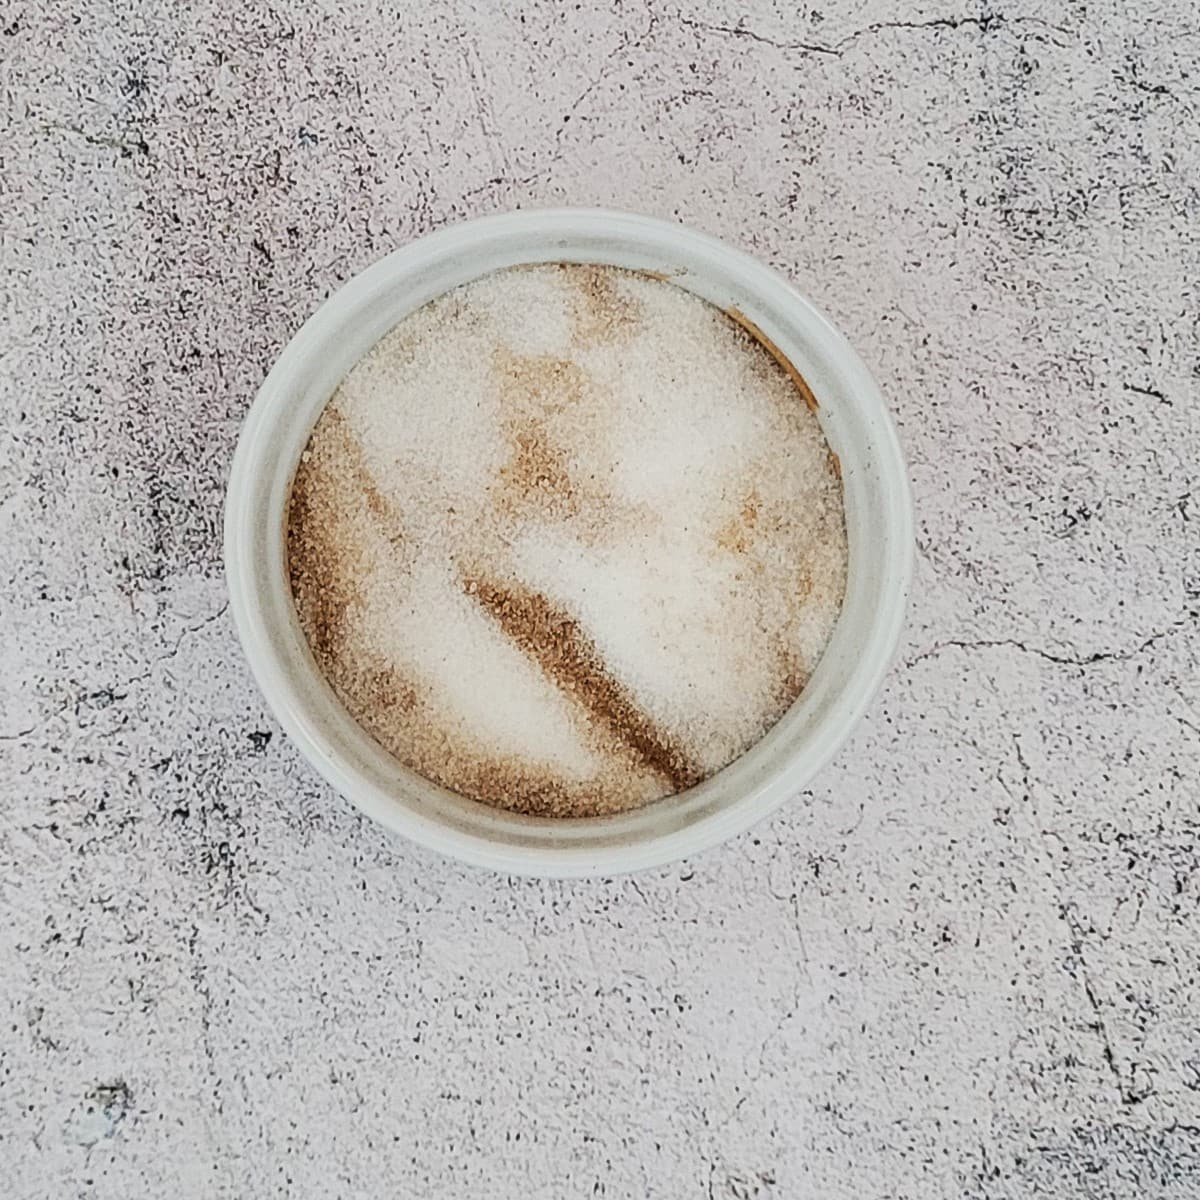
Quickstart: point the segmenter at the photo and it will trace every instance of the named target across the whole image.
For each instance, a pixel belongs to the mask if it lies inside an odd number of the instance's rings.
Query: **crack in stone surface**
[[[100,148],[113,149],[119,151],[122,157],[129,158],[136,154],[149,156],[149,146],[143,138],[139,137],[134,141],[106,135],[93,134],[77,126],[60,123],[50,123],[41,127],[45,134],[69,134],[79,138],[89,145]]]
[[[1132,393],[1150,398],[1156,399],[1164,403],[1172,403],[1163,392],[1155,388],[1139,386],[1125,382],[1123,385],[1124,390]]]
[[[1076,913],[1074,904],[1063,899],[1057,887],[1052,884],[1057,897],[1057,913],[1066,925],[1071,937],[1070,950],[1078,964],[1078,976],[1069,968],[1068,973],[1082,985],[1083,992],[1093,1017],[1088,1026],[1099,1036],[1103,1056],[1107,1069],[1112,1076],[1120,1103],[1127,1108],[1135,1107],[1154,1094],[1154,1089],[1136,1090],[1132,1084],[1137,1063],[1130,1063],[1128,1082],[1122,1073],[1100,999],[1083,949],[1087,934]],[[1037,810],[1033,773],[1019,736],[1013,735],[1014,756],[1019,767],[1024,799],[1028,804],[1041,838],[1058,837],[1052,830],[1044,828]],[[995,777],[1012,801],[1018,798],[999,774]],[[1053,868],[1048,859],[1043,867],[1050,881]]]
[[[1078,960],[1083,990],[1094,1019],[1090,1025],[1101,1040],[1103,1057],[1107,1067],[1113,1078],[1121,1103],[1127,1107],[1134,1107],[1154,1094],[1153,1089],[1138,1091],[1133,1088],[1132,1079],[1127,1083],[1119,1067],[1103,1010],[1083,950],[1083,944],[1086,934],[1074,912],[1073,906],[1060,902],[1059,913],[1070,930],[1073,939],[1071,949]]]
[[[965,651],[1010,648],[1022,653],[1036,656],[1054,664],[1082,668],[1106,661],[1127,661],[1139,655],[1170,634],[1173,629],[1157,631],[1135,647],[1125,649],[1098,651],[1088,655],[1061,654],[1014,639],[948,640],[936,643],[908,660],[904,665],[905,670],[937,656],[948,650],[957,649]]]
[[[976,16],[934,18],[926,21],[895,21],[877,22],[854,31],[831,43],[780,40],[758,32],[741,23],[732,26],[706,22],[687,17],[680,17],[680,24],[697,31],[745,39],[785,51],[798,51],[837,58],[861,40],[894,30],[915,31],[942,29],[954,30],[972,28],[984,33],[1007,26],[1032,26],[1066,37],[1070,36],[1070,30],[1041,18],[1030,16],[1007,16],[996,12]]]
[[[36,734],[54,719],[73,707],[77,709],[81,701],[88,697],[95,697],[105,692],[111,697],[110,703],[126,699],[129,688],[148,679],[160,665],[176,657],[184,641],[224,616],[230,606],[227,599],[217,610],[197,623],[182,630],[169,650],[153,659],[144,670],[115,685],[110,685],[104,689],[85,689],[59,705],[26,729],[0,734],[0,742],[19,742]]]
[[[658,24],[659,17],[652,11],[646,11],[647,22],[645,28],[634,35],[626,35],[614,49],[609,57],[609,61],[577,96],[567,109],[560,121],[554,136],[556,146],[560,145],[572,118],[589,95],[627,64],[617,60],[632,49],[640,49],[643,44],[654,32]]]

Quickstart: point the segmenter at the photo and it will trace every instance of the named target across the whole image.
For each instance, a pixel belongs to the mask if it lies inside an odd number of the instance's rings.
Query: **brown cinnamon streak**
[[[471,575],[463,580],[464,589],[493,617],[507,637],[538,664],[547,677],[585,709],[612,736],[645,765],[668,780],[676,792],[692,787],[706,772],[638,706],[625,687],[605,668],[600,652],[575,618],[555,606],[541,592]]]
[[[817,413],[819,406],[816,397],[805,379],[772,339],[767,336],[758,325],[736,307],[731,307],[724,310],[725,314],[745,331],[766,350],[785,371],[800,394],[810,412]]]

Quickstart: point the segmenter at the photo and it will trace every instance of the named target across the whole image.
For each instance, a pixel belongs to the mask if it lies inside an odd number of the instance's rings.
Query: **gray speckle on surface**
[[[609,5],[439,3],[409,12],[356,0],[300,5],[15,4],[1,16],[0,573],[0,1162],[13,1197],[464,1195],[1187,1198],[1200,1194],[1200,812],[1200,581],[1197,76],[1200,30],[1192,3],[982,6],[936,3]],[[450,221],[499,209],[561,203],[614,205],[679,219],[741,245],[787,273],[845,329],[877,374],[900,425],[918,502],[918,576],[903,656],[854,740],[812,787],[756,832],[685,865],[630,879],[569,884],[500,879],[433,858],[383,833],[319,783],[264,710],[234,641],[220,569],[221,494],[240,420],[272,359],[322,298],[385,251]]]

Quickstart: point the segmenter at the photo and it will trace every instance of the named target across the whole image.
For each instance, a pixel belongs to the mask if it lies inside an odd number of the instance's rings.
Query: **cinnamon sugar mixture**
[[[831,635],[845,587],[847,549],[838,463],[825,444],[807,387],[738,313],[731,316],[667,282],[603,266],[550,265],[501,271],[448,293],[403,320],[351,369],[320,417],[294,478],[288,525],[289,570],[299,618],[317,662],[351,715],[397,759],[439,784],[491,805],[542,815],[580,817],[632,808],[690,787],[742,754],[772,726],[801,691]]]

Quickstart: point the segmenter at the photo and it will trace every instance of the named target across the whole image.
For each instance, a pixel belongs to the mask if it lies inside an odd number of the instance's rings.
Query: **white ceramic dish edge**
[[[900,446],[878,387],[850,345],[822,314],[770,268],[707,235],[651,218],[607,210],[567,209],[510,213],[455,225],[397,250],[359,274],[323,304],[289,343],[260,389],[243,428],[233,460],[225,512],[225,561],[233,615],[250,667],[279,722],[327,781],[374,819],[425,846],[476,865],[510,873],[561,877],[611,874],[656,866],[699,852],[746,830],[799,792],[836,753],[876,693],[890,665],[902,626],[912,568],[912,504]],[[821,402],[821,425],[842,463],[851,559],[846,600],[830,645],[803,694],[761,742],[717,775],[679,796],[618,816],[567,821],[519,816],[468,801],[422,779],[387,755],[346,713],[316,668],[295,616],[285,572],[283,520],[292,471],[320,410],[350,366],[404,315],[452,287],[505,266],[538,261],[590,261],[656,271],[724,308],[735,307],[754,322],[803,373]]]

